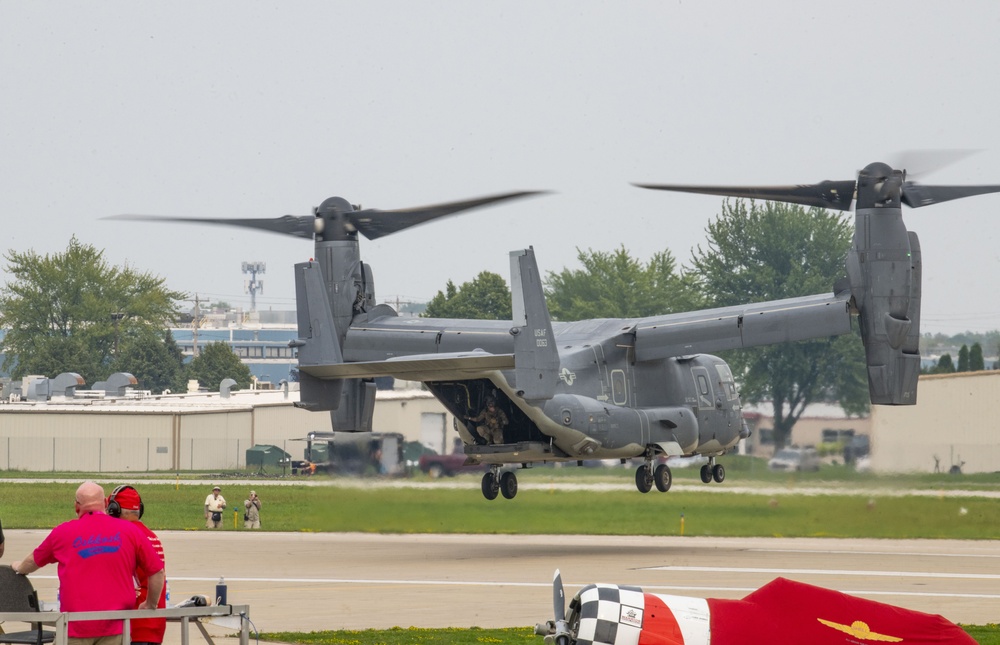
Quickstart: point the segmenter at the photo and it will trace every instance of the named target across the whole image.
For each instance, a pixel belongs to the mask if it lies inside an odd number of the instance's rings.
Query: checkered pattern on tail
[[[644,607],[643,591],[638,587],[597,584],[585,586],[579,593],[580,617],[576,641],[577,645],[637,645],[642,626]]]

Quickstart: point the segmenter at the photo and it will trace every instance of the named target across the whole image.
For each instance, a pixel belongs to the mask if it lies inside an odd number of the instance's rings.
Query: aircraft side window
[[[715,406],[712,400],[712,391],[707,371],[704,367],[696,367],[691,370],[694,376],[698,399],[698,406],[702,408],[710,408]]]
[[[710,404],[709,395],[709,391],[708,382],[707,378],[703,375],[699,374],[698,377],[699,391],[699,395],[702,401]]]
[[[626,380],[624,371],[615,369],[611,372],[612,387],[612,400],[615,405],[623,405],[627,402],[626,385]]]

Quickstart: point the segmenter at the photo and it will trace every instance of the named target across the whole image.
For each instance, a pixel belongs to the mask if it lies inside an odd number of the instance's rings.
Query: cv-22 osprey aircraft
[[[448,215],[537,193],[519,192],[433,206],[391,211],[362,209],[337,196],[326,200],[311,215],[261,219],[184,218],[125,215],[116,218],[184,221],[249,227],[315,240],[315,259],[295,265],[298,338],[291,343],[297,350],[301,408],[330,412],[334,431],[371,431],[377,376],[421,381],[457,419],[475,418],[491,399],[509,421],[492,443],[482,446],[474,423],[455,424],[469,462],[489,465],[481,484],[486,499],[513,498],[518,491],[515,472],[500,466],[605,459],[642,459],[634,478],[640,492],[670,489],[672,475],[664,457],[701,455],[710,460],[700,469],[703,482],[723,482],[726,469],[715,461],[748,435],[734,378],[728,364],[711,352],[832,336],[852,331],[852,317],[858,317],[866,353],[871,401],[876,404],[913,405],[916,399],[922,258],[916,234],[905,229],[901,204],[917,207],[1000,190],[1000,186],[925,186],[906,181],[905,173],[880,162],[866,166],[855,180],[766,188],[643,185],[647,188],[750,197],[845,210],[856,204],[856,232],[846,259],[846,278],[819,295],[643,318],[551,321],[533,249],[510,252],[513,321],[403,318],[388,305],[376,303],[372,268],[360,259],[359,234],[371,240]]]

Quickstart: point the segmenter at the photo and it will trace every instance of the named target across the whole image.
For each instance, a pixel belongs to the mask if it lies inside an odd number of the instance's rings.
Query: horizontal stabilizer
[[[301,366],[300,371],[318,379],[371,378],[382,376],[390,376],[406,380],[428,381],[445,379],[458,381],[457,376],[465,375],[469,378],[477,377],[486,372],[510,369],[514,367],[514,356],[510,354],[495,355],[480,351],[443,354],[431,354],[410,356],[377,361]]]

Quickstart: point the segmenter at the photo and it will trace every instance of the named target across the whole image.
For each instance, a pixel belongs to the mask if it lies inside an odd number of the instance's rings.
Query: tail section
[[[306,262],[295,265],[298,334],[299,338],[292,343],[298,350],[300,378],[300,401],[295,405],[313,411],[330,410],[334,431],[371,431],[376,389],[374,381],[362,379],[321,379],[310,374],[310,367],[343,363],[343,355],[321,269],[318,262]]]
[[[533,248],[510,252],[513,325],[511,332],[514,336],[515,374],[517,393],[528,401],[542,401],[551,399],[555,393],[560,362]]]

